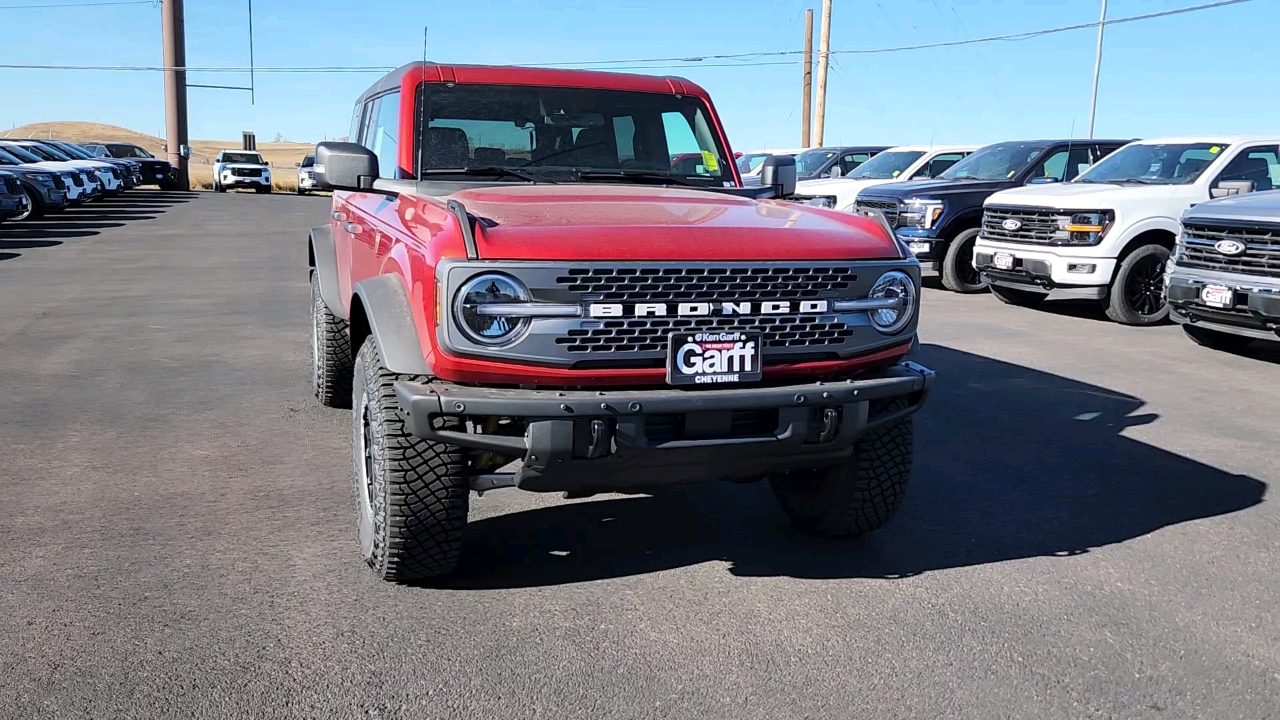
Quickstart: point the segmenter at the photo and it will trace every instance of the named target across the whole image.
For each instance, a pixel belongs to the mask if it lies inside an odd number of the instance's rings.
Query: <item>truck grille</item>
[[[783,316],[751,317],[737,316],[732,317],[670,318],[652,318],[603,321],[601,328],[569,330],[566,336],[558,337],[555,342],[571,353],[616,353],[666,351],[669,333],[688,330],[764,331],[765,348],[819,348],[843,345],[854,331],[834,316]]]
[[[72,184],[76,187],[80,188],[84,187],[85,182],[83,177],[81,173],[75,172],[77,173],[71,173],[69,177],[70,177]]]
[[[855,203],[857,210],[877,210],[883,213],[890,225],[896,227],[897,225],[899,210],[899,203],[895,201],[868,200],[858,199]]]
[[[1064,226],[1069,216],[1051,209],[1033,208],[1015,208],[999,206],[988,206],[984,209],[981,234],[984,238],[999,241],[1021,243],[1046,244],[1067,240],[1067,234]],[[1010,219],[1022,224],[1014,230],[1007,229],[1003,224]]]
[[[241,177],[255,178],[262,176],[262,170],[255,168],[231,168],[232,176]]]
[[[55,189],[60,190],[66,190],[66,183],[62,175],[58,174],[53,174],[52,178]]]
[[[5,188],[8,194],[15,195],[20,194],[21,188],[18,180],[12,176],[8,176],[3,178]]]
[[[633,302],[655,300],[672,301],[719,300],[798,299],[834,297],[848,288],[857,277],[852,268],[837,266],[757,267],[627,267],[572,268],[556,280],[570,292],[583,294],[590,300]]]
[[[1252,225],[1248,226],[1208,225],[1190,223],[1184,225],[1184,231],[1178,243],[1177,265],[1182,267],[1276,278],[1280,278],[1280,225]],[[1214,245],[1223,240],[1234,240],[1244,244],[1246,248],[1243,254],[1232,256],[1221,254]]]

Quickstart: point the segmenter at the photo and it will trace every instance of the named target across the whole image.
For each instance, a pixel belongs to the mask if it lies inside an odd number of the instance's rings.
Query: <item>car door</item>
[[[373,193],[355,193],[349,197],[350,228],[352,255],[352,270],[359,280],[380,274],[394,237],[398,203],[394,197]],[[360,143],[378,156],[380,178],[396,180],[398,173],[399,91],[394,92],[379,97],[374,101],[361,135]]]
[[[1269,191],[1277,187],[1276,182],[1280,177],[1280,147],[1273,145],[1253,145],[1241,149],[1212,181],[1210,187],[1216,187],[1221,181],[1246,181],[1253,182],[1253,192]]]
[[[356,204],[362,193],[346,191],[336,191],[333,196],[332,211],[332,224],[341,290],[344,298],[350,298],[355,284],[365,277],[359,273],[367,264],[360,261],[356,238],[364,231]],[[368,125],[373,119],[377,101],[369,101],[356,108],[350,140],[360,144],[368,132]]]

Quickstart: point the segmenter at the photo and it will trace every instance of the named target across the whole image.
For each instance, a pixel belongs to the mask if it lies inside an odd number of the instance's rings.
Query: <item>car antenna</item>
[[[424,167],[423,158],[423,153],[426,137],[426,129],[424,125],[425,107],[426,103],[425,94],[426,72],[428,41],[428,26],[424,25],[423,40],[423,59],[421,69],[420,83],[415,93],[418,106],[417,140],[418,144],[417,163],[417,180],[421,181]]]

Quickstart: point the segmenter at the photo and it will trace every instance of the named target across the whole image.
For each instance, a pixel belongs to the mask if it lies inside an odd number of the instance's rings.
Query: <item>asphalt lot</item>
[[[697,486],[646,496],[567,501],[506,490],[473,500],[469,552],[460,577],[436,589],[377,583],[361,566],[355,539],[347,413],[322,408],[309,396],[305,229],[326,219],[327,198],[135,192],[109,205],[74,210],[42,223],[0,229],[0,717],[673,718],[1280,718],[1280,512],[1267,486],[1280,476],[1275,420],[1280,402],[1280,354],[1263,350],[1236,357],[1193,346],[1176,327],[1125,328],[1078,309],[1048,312],[1005,307],[992,298],[926,291],[920,360],[939,371],[938,388],[917,420],[918,464],[907,505],[890,526],[860,544],[821,542],[793,534],[764,486]]]

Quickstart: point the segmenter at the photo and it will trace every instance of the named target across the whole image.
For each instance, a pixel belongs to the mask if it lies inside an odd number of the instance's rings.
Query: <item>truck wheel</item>
[[[27,210],[14,216],[12,219],[18,221],[37,219],[44,215],[44,207],[40,200],[29,193],[26,188],[22,188],[21,192],[26,198],[26,204]]]
[[[1140,326],[1153,325],[1166,321],[1169,311],[1164,296],[1163,275],[1170,254],[1167,248],[1155,244],[1138,247],[1121,262],[1110,288],[1105,310],[1109,319],[1122,324]]]
[[[987,283],[983,281],[978,270],[973,265],[973,254],[979,230],[975,228],[960,233],[950,242],[941,267],[942,284],[948,289],[958,293],[977,293],[987,288]]]
[[[994,285],[990,285],[990,289],[993,295],[1004,303],[1017,306],[1028,307],[1036,306],[1045,300],[1045,294]]]
[[[214,188],[215,192],[221,193],[225,193],[227,188],[220,183],[215,181]]]
[[[394,381],[422,379],[390,373],[382,364],[376,343],[372,337],[365,340],[355,361],[355,388],[353,394],[353,441],[360,544],[364,560],[381,580],[405,582],[447,575],[454,570],[460,558],[468,510],[469,491],[465,452],[459,447],[423,440],[407,433],[393,387]],[[440,418],[437,427],[460,428],[457,419]]]
[[[911,472],[913,453],[913,418],[908,417],[893,424],[872,430],[857,441],[852,459],[842,466],[793,472],[770,478],[776,499],[794,526],[803,532],[824,537],[856,536],[872,532],[889,520],[904,500]],[[872,415],[906,408],[904,397],[872,403]]]
[[[1244,336],[1221,332],[1184,323],[1183,328],[1185,333],[1191,340],[1199,345],[1216,350],[1227,352],[1236,353],[1244,350],[1252,343],[1252,338]]]
[[[313,271],[311,279],[312,311],[312,337],[311,350],[313,390],[320,403],[327,407],[348,407],[352,396],[352,370],[353,362],[348,323],[331,312],[321,297],[318,278]]]
[[[272,188],[269,186],[264,187],[260,187],[256,189],[259,194],[269,194],[272,192]]]

